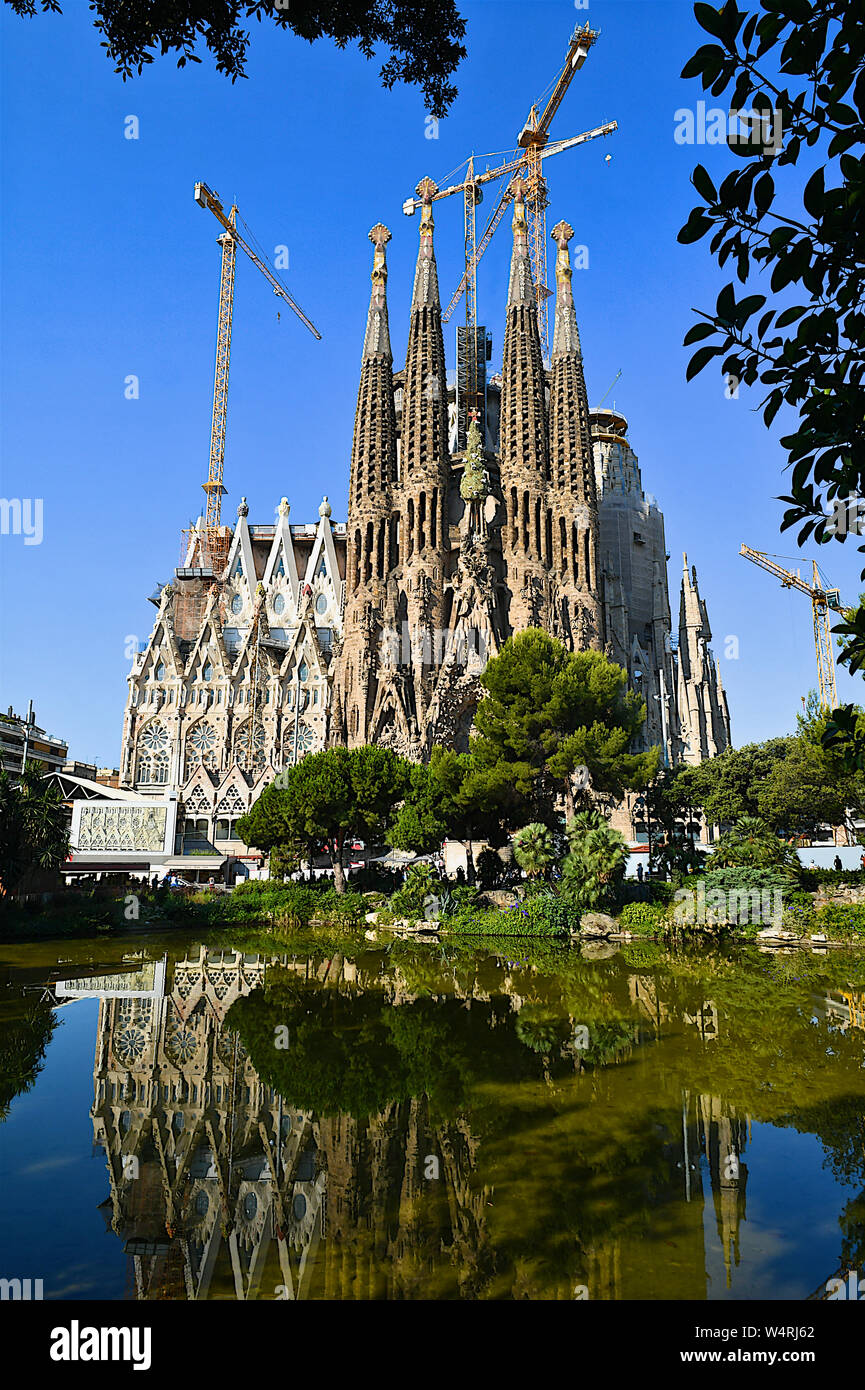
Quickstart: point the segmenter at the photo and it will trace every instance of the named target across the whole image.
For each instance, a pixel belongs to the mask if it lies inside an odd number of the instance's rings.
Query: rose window
[[[219,1057],[225,1065],[232,1066],[236,1060],[240,1061],[246,1058],[247,1054],[236,1032],[223,1032],[217,1043],[216,1050]]]
[[[263,766],[266,760],[264,748],[265,744],[265,733],[262,725],[256,725],[252,732],[249,723],[239,730],[235,739],[235,759],[241,767],[246,769]]]
[[[181,1066],[191,1060],[198,1048],[198,1039],[194,1031],[186,1027],[178,1027],[169,1034],[166,1043],[166,1051],[169,1058],[175,1065]]]
[[[142,735],[142,746],[148,752],[154,753],[166,749],[168,745],[168,733],[160,724],[151,724],[144,731]]]
[[[297,732],[297,747],[299,753],[307,753],[311,750],[314,740],[314,736],[312,730],[304,724],[299,724]]]
[[[146,1035],[143,1029],[135,1024],[125,1024],[116,1035],[114,1045],[115,1056],[120,1065],[130,1066],[139,1061],[144,1053],[146,1042]]]

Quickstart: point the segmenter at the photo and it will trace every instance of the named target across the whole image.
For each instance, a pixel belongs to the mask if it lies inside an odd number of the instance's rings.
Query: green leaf
[[[690,381],[707,365],[709,361],[723,352],[723,348],[715,346],[704,346],[698,350],[690,360],[686,373],[686,380]]]
[[[702,238],[713,225],[713,221],[699,209],[694,209],[686,225],[678,232],[677,241],[681,244],[690,244]]]
[[[823,214],[824,205],[824,171],[821,166],[815,172],[807,183],[802,196],[805,208],[816,220]]]
[[[715,73],[724,61],[726,56],[724,50],[716,45],[703,45],[696,52],[683,69],[680,75],[683,79],[702,75],[705,69]]]
[[[683,346],[687,346],[710,336],[717,331],[715,323],[699,322],[690,328],[686,334],[683,342]]]
[[[696,3],[694,7],[694,15],[699,25],[707,32],[718,38],[724,39],[728,28],[719,10],[706,3]]]
[[[770,174],[766,171],[757,181],[753,190],[753,198],[756,211],[762,216],[772,204],[774,197],[774,182]]]
[[[775,327],[779,329],[785,327],[794,322],[803,314],[807,312],[807,306],[795,306],[784,311],[778,318],[776,322]]]
[[[714,203],[717,198],[717,193],[714,185],[704,166],[698,164],[693,171],[691,180],[696,190],[707,203]]]

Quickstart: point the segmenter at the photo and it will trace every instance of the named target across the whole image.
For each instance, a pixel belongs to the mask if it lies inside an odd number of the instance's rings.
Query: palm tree
[[[628,851],[626,842],[620,832],[609,826],[597,810],[578,813],[568,824],[567,833],[570,849],[563,866],[563,875],[567,889],[576,897],[581,907],[595,907],[602,901],[614,879],[619,876],[624,866]]]
[[[28,876],[38,871],[57,870],[69,855],[69,829],[67,812],[57,787],[45,780],[41,766],[33,761],[26,763],[19,782],[14,782],[5,771],[0,773],[0,887],[5,895],[20,890],[25,886]]]
[[[548,827],[541,823],[529,823],[516,832],[513,837],[514,854],[518,864],[531,879],[543,877],[554,860],[554,847],[552,834]]]
[[[799,859],[791,845],[780,839],[768,823],[756,816],[742,816],[734,822],[730,828],[719,840],[712,859],[713,867],[745,866],[759,868],[782,866],[799,867]]]

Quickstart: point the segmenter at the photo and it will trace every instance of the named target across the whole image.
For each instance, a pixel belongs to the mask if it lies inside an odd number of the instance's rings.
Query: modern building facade
[[[36,762],[46,773],[61,769],[67,758],[68,746],[66,742],[48,733],[36,723],[32,700],[30,700],[27,715],[23,717],[15,713],[11,705],[5,714],[0,714],[0,766],[13,777],[19,777],[22,773],[25,762]]]

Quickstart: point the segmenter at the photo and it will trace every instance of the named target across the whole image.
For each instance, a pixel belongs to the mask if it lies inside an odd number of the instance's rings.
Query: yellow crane
[[[224,229],[218,240],[222,253],[216,355],[208,478],[203,487],[207,498],[205,524],[205,559],[216,574],[227,557],[227,536],[221,525],[221,500],[224,493],[223,478],[234,290],[236,247],[240,247],[269,282],[275,294],[285,301],[316,338],[320,340],[321,335],[262,256],[253,248],[237,228],[238,209],[235,203],[227,215],[218,195],[202,182],[196,182],[194,195],[196,203],[212,212]]]
[[[477,305],[476,278],[477,266],[513,197],[515,179],[524,180],[529,234],[529,244],[543,355],[548,356],[548,321],[546,301],[550,293],[546,281],[546,224],[547,188],[542,173],[542,159],[616,130],[618,124],[613,121],[571,138],[549,143],[549,128],[575,73],[583,64],[598,35],[587,23],[582,29],[576,27],[569,43],[565,64],[555,80],[553,90],[542,112],[533,104],[516,144],[522,151],[495,168],[477,176],[474,171],[474,154],[467,160],[465,178],[433,194],[434,201],[462,192],[464,201],[465,271],[443,315],[443,321],[448,323],[464,291],[466,295],[466,323],[469,330],[476,328]],[[483,200],[482,184],[512,174],[480,241],[476,242],[476,207]],[[403,205],[405,215],[413,215],[421,206],[420,198],[408,198]]]
[[[843,612],[839,590],[827,586],[821,575],[816,561],[812,561],[813,571],[810,585],[797,571],[789,570],[777,563],[777,557],[753,549],[742,543],[739,553],[778,578],[784,588],[795,588],[809,595],[812,605],[814,639],[817,661],[818,681],[821,704],[825,708],[834,709],[838,704],[832,636],[829,624],[829,611]]]

